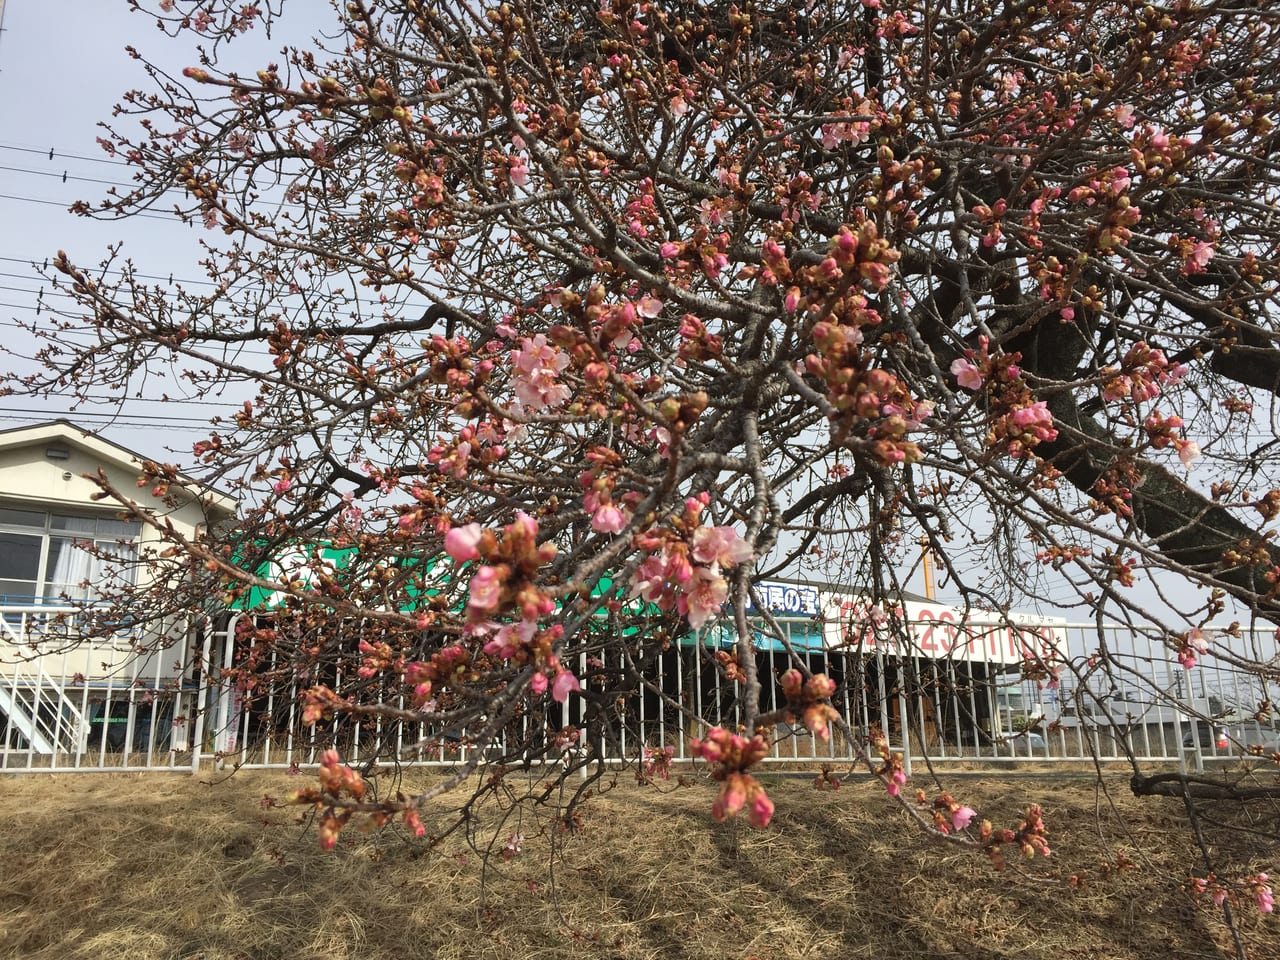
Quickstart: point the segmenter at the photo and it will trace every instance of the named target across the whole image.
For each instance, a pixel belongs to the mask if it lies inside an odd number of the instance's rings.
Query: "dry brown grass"
[[[482,813],[478,836],[523,832],[528,838],[518,858],[482,857],[455,833],[432,849],[394,836],[350,833],[327,855],[299,825],[297,808],[261,808],[263,794],[282,796],[300,782],[282,774],[242,773],[219,785],[174,775],[0,776],[0,956],[25,958],[263,960],[270,958],[609,958],[733,958],[737,960],[963,958],[1166,960],[1232,955],[1221,912],[1193,908],[1179,887],[1195,857],[1180,802],[1133,799],[1119,782],[1112,785],[1119,816],[1085,779],[1034,780],[1012,776],[960,780],[953,791],[998,824],[1016,825],[1018,811],[1031,799],[1044,803],[1054,848],[1052,859],[995,873],[984,857],[927,840],[872,783],[854,783],[834,793],[815,791],[805,779],[766,778],[779,815],[765,832],[708,820],[712,786],[704,781],[662,792],[623,783],[586,803],[581,832],[565,835],[534,814],[497,825],[493,806]],[[1253,958],[1280,957],[1280,921],[1244,911],[1239,921]],[[1216,849],[1228,866],[1276,872],[1275,850],[1255,837]],[[1121,850],[1138,864],[1133,870],[1110,870]],[[1085,875],[1079,889],[1065,882],[1072,873]]]

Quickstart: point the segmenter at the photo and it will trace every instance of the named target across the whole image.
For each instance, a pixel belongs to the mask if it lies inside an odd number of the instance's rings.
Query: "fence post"
[[[909,779],[912,775],[912,764],[911,731],[909,725],[909,714],[906,694],[900,677],[897,695],[900,728],[902,735],[903,757],[904,767],[903,772]]]
[[[200,679],[196,693],[197,700],[191,748],[191,773],[198,776],[200,770],[207,703],[207,695],[210,683],[209,669],[211,662],[211,646],[214,632],[211,619],[207,614],[202,617],[203,640],[198,667]]]

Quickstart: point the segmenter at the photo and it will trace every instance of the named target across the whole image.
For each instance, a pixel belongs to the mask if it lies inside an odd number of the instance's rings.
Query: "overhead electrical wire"
[[[81,416],[103,418],[115,418],[129,420],[140,420],[150,422],[162,422],[170,424],[193,424],[207,426],[211,423],[209,418],[195,417],[168,416],[157,419],[153,414],[133,414],[118,412],[103,413],[85,410],[77,410],[74,415]],[[37,408],[28,408],[8,407],[5,412],[11,414],[21,413],[39,415],[48,413],[50,411]],[[229,403],[227,410],[231,411],[237,408]],[[183,403],[184,401],[174,400],[173,403]]]
[[[57,148],[38,148],[13,144],[0,143],[0,150],[4,150],[44,156],[51,161],[56,158],[68,159],[124,166],[136,166],[125,161],[108,157],[93,157],[57,151]]]
[[[0,194],[0,199],[18,202],[24,202],[42,205],[59,207],[68,212],[72,205],[57,201],[9,194]],[[171,215],[154,213],[147,211],[137,211],[127,214],[129,218],[139,217],[143,218],[163,220],[170,222],[178,222]],[[109,212],[94,207],[93,212]],[[186,226],[193,226],[191,222]]]
[[[173,284],[217,286],[218,284],[210,280],[176,278],[171,274],[167,277],[141,273],[133,273],[132,276],[141,279],[155,280]],[[0,262],[20,263],[34,266],[39,261],[32,259],[25,259],[16,257],[0,256]],[[119,276],[124,276],[126,272],[116,269],[94,270],[95,275],[101,273]],[[27,277],[30,275],[23,275],[4,273],[0,273],[0,276]],[[47,256],[43,261],[43,269],[47,269],[49,264]]]
[[[0,171],[5,171],[24,174],[56,178],[63,182],[74,181],[91,183],[129,189],[134,189],[137,185],[131,185],[109,180],[74,175],[64,170],[61,174],[55,171],[44,171],[4,165],[0,165]]]
[[[121,189],[131,193],[147,185],[137,181],[129,183],[75,175],[65,170],[60,172],[36,170],[28,168],[0,165],[0,170],[19,174],[45,177],[57,179],[64,183],[75,181],[102,185]],[[186,188],[175,183],[166,187],[155,196],[160,196],[167,193],[180,192],[189,196]],[[306,205],[285,201],[278,201],[272,205],[292,208],[298,210],[307,210]],[[115,199],[127,199],[126,195],[115,195]]]
[[[114,429],[157,431],[191,435],[197,432],[196,428],[175,423],[170,423],[160,420],[149,423],[121,422],[113,415],[95,414],[89,415],[84,411],[41,411],[39,415],[42,419],[57,418],[66,418],[95,429],[106,427]],[[33,422],[31,416],[15,416],[0,412],[0,421],[11,421],[29,424]],[[205,421],[204,426],[209,427],[209,423]]]

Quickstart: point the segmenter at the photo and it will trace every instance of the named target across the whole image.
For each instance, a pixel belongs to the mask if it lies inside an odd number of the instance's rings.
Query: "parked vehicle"
[[[1027,731],[1005,738],[1002,744],[1006,750],[1013,755],[1028,755],[1043,754],[1047,752],[1048,745],[1043,735],[1034,731]]]
[[[1194,729],[1188,731],[1184,736],[1182,744],[1184,748],[1194,748],[1197,744],[1204,749],[1227,750],[1229,746],[1229,741],[1225,727],[1218,725],[1212,725],[1201,722],[1197,722]]]
[[[1255,722],[1210,725],[1201,721],[1196,723],[1195,729],[1187,731],[1182,740],[1183,748],[1192,748],[1198,744],[1201,749],[1212,749],[1216,751],[1253,752],[1255,748],[1266,754],[1280,751],[1280,729]]]

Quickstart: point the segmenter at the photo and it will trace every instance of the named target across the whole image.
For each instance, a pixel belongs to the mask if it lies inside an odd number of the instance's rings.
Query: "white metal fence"
[[[484,743],[467,730],[344,718],[304,725],[299,695],[315,678],[252,684],[224,680],[223,670],[256,654],[263,677],[279,676],[273,650],[239,649],[238,616],[220,624],[184,623],[156,636],[119,624],[107,640],[82,641],[85,612],[69,606],[0,606],[0,771],[197,770],[205,763],[287,768],[315,763],[324,749],[335,745],[352,764],[394,756],[407,763],[453,767],[475,755],[541,762],[578,738],[605,760],[638,759],[649,749],[671,746],[676,760],[688,759],[688,739],[713,724],[736,725],[742,717],[737,685],[724,679],[715,654],[730,651],[714,630],[652,653],[643,685],[609,697],[609,709],[587,716],[580,697],[519,715]],[[1248,663],[1276,662],[1275,633],[1210,634],[1210,650],[1189,670],[1159,640],[1120,630],[1074,625],[1037,633],[1026,658],[1008,663],[986,655],[992,625],[928,624],[949,631],[945,644],[928,640],[908,651],[866,635],[839,647],[829,646],[810,618],[779,619],[786,640],[760,638],[757,666],[764,686],[764,711],[782,705],[775,680],[794,654],[838,684],[832,703],[857,735],[879,728],[908,761],[989,763],[1143,759],[1199,769],[1205,761],[1280,751],[1280,725],[1262,709],[1277,699],[1276,683],[1246,669]],[[856,761],[857,743],[838,733],[822,742],[803,729],[779,724],[768,762],[837,764]],[[594,666],[584,660],[576,670],[590,686]],[[342,677],[329,678],[341,695]]]

